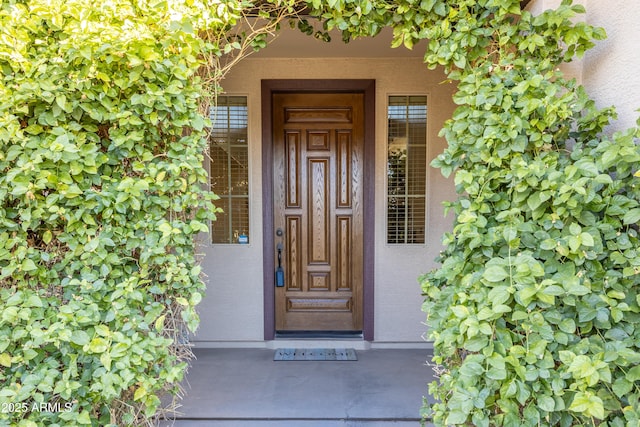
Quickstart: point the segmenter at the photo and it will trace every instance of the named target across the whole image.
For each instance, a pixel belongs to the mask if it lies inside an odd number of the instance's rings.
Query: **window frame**
[[[212,111],[218,104],[220,98],[244,98],[244,105],[246,117],[246,145],[241,145],[235,144],[236,147],[245,147],[247,159],[246,173],[247,189],[246,195],[220,195],[216,193],[220,198],[213,202],[216,208],[221,208],[222,201],[226,199],[229,204],[231,212],[233,212],[230,202],[234,199],[246,199],[247,207],[247,226],[246,235],[249,241],[244,244],[234,239],[233,218],[229,212],[228,224],[225,224],[225,234],[229,235],[227,241],[214,241],[214,234],[213,229],[214,225],[219,219],[210,221],[210,233],[209,244],[216,246],[232,246],[237,245],[244,246],[248,246],[252,244],[251,233],[252,229],[253,231],[251,205],[252,179],[251,172],[252,168],[251,149],[251,131],[250,102],[250,96],[246,93],[223,93],[218,96],[215,104],[211,104],[208,117],[211,121],[210,133],[208,137],[208,156],[209,188],[215,193],[212,180],[214,176],[212,168],[212,160],[211,152],[214,126]],[[228,146],[233,147],[234,143]],[[227,103],[227,107],[232,106]],[[226,130],[230,130],[229,125]]]
[[[385,144],[384,148],[385,152],[385,185],[384,189],[385,229],[385,245],[393,247],[405,246],[409,247],[426,246],[428,241],[428,216],[429,207],[428,203],[429,185],[429,165],[430,161],[429,154],[429,112],[430,94],[417,92],[407,93],[387,93],[385,101]],[[424,176],[424,193],[420,195],[413,195],[408,194],[408,190],[409,184],[406,184],[405,194],[401,197],[406,201],[411,198],[422,198],[424,201],[423,233],[421,242],[409,242],[409,233],[406,232],[409,222],[408,214],[405,214],[404,222],[405,226],[405,235],[402,242],[393,242],[390,238],[390,219],[389,204],[391,196],[389,187],[390,181],[389,170],[390,128],[389,109],[391,105],[391,99],[395,97],[404,97],[408,98],[417,97],[423,97],[425,101],[425,106],[426,112],[425,117],[424,152],[425,162],[424,167],[425,171]]]

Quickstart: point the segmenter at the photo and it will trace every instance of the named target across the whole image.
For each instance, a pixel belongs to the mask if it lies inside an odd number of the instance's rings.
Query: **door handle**
[[[275,281],[276,287],[284,287],[285,283],[284,271],[282,267],[282,250],[283,246],[282,243],[278,243],[277,248],[277,255],[278,265],[276,269],[275,276]]]

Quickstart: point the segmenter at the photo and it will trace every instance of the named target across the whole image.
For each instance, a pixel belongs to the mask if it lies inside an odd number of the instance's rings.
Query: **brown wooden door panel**
[[[276,331],[310,331],[317,330],[362,331],[363,253],[363,160],[364,137],[363,96],[359,94],[277,94],[273,94],[274,164],[274,229],[282,229],[285,233],[282,237],[275,236],[275,244],[282,243],[285,286],[276,289]]]

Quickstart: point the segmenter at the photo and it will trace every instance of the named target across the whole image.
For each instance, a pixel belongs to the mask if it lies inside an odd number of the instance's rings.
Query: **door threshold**
[[[275,340],[284,339],[329,339],[333,340],[338,339],[354,339],[361,340],[363,339],[363,335],[362,331],[277,331],[275,334]]]
[[[330,338],[284,338],[280,337],[265,343],[267,348],[275,350],[281,348],[348,348],[352,348],[355,350],[369,350],[371,347],[371,342],[365,341],[360,337],[352,338],[347,337],[337,338],[336,337]]]

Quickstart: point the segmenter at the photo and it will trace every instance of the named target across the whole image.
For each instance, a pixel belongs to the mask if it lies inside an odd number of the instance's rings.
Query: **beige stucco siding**
[[[262,79],[376,79],[375,258],[375,341],[417,343],[422,341],[424,314],[420,311],[421,300],[417,277],[435,266],[434,259],[441,248],[440,240],[442,233],[450,228],[450,220],[443,217],[442,201],[455,198],[452,183],[430,168],[428,174],[427,244],[416,246],[394,246],[386,244],[385,178],[386,174],[386,98],[393,94],[426,94],[428,98],[428,125],[429,159],[433,158],[444,149],[445,142],[437,135],[444,121],[451,116],[454,106],[451,100],[454,86],[444,82],[443,73],[426,70],[419,54],[395,53],[387,48],[388,44],[357,41],[347,47],[336,43],[322,44],[312,39],[306,40],[296,39],[294,44],[275,44],[267,48],[263,54],[245,60],[237,66],[222,84],[228,94],[247,95],[249,106],[250,183],[251,199],[250,245],[205,245],[201,247],[204,271],[209,276],[207,294],[200,307],[201,327],[194,339],[197,345],[237,342],[241,345],[263,345],[264,304],[262,258],[262,214],[263,202],[262,198],[261,115],[260,83]],[[591,24],[604,27],[609,37],[587,53],[584,59],[562,66],[566,73],[583,84],[599,106],[617,105],[620,119],[613,125],[614,129],[627,128],[635,123],[640,105],[640,50],[635,46],[640,38],[640,0],[578,0],[587,7],[588,14],[581,18]],[[558,5],[561,0],[533,0],[528,7],[535,14]]]
[[[618,121],[613,125],[613,129],[620,130],[633,126],[640,115],[638,111],[640,106],[640,0],[585,0],[587,10],[587,23],[605,28],[608,36],[606,40],[598,42],[596,46],[586,54],[584,59],[583,82],[589,94],[596,100],[596,104],[600,107],[615,105],[618,111],[619,117]]]
[[[431,159],[444,150],[445,141],[437,136],[445,120],[451,116],[454,106],[451,100],[453,85],[445,82],[442,72],[428,71],[419,58],[248,58],[237,66],[223,83],[225,91],[230,94],[247,95],[249,112],[250,176],[251,205],[249,245],[206,245],[202,246],[204,271],[209,276],[207,294],[200,306],[201,326],[194,339],[196,344],[235,341],[249,345],[263,341],[262,203],[262,189],[261,101],[260,92],[262,79],[376,79],[376,85],[375,263],[375,342],[423,342],[424,327],[418,276],[436,265],[433,261],[441,248],[441,232],[450,228],[450,219],[444,219],[442,201],[453,198],[453,185],[442,177],[439,171],[429,168],[428,177],[428,196],[429,200],[427,244],[414,246],[391,246],[386,244],[386,210],[385,206],[386,168],[386,101],[389,94],[426,94],[428,98],[428,154]]]
[[[605,28],[608,39],[596,42],[596,46],[585,54],[584,58],[563,66],[563,71],[568,75],[575,78],[586,87],[588,93],[595,101],[598,107],[616,106],[618,113],[618,120],[612,125],[611,130],[621,130],[634,126],[639,115],[640,101],[640,51],[638,45],[640,38],[640,0],[575,0],[574,2],[585,6],[587,13],[578,18],[593,26]],[[538,14],[545,10],[558,7],[562,0],[533,0],[527,8],[534,14]]]

